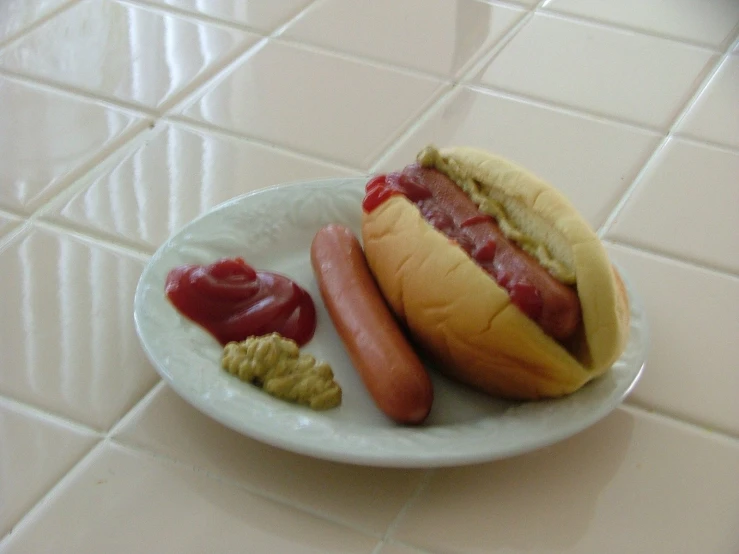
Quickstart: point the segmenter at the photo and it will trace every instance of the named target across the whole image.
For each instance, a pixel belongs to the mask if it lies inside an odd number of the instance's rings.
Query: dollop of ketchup
[[[469,232],[469,228],[481,223],[495,221],[493,217],[482,212],[456,223],[443,202],[421,183],[400,172],[395,172],[384,175],[379,175],[371,179],[364,188],[366,192],[362,205],[364,211],[370,213],[393,195],[403,195],[418,207],[424,219],[460,247],[502,287],[508,291],[512,303],[533,320],[537,320],[542,313],[543,305],[540,291],[526,280],[525,271],[506,255],[499,256],[496,241],[491,237],[481,243],[476,242]]]
[[[242,341],[251,336],[257,336],[277,332],[302,346],[313,337],[316,327],[316,312],[314,303],[308,292],[286,277],[265,271],[257,271],[240,258],[220,259],[209,265],[185,265],[172,269],[167,276],[165,290],[167,297],[180,313],[207,330],[223,345],[231,341]]]

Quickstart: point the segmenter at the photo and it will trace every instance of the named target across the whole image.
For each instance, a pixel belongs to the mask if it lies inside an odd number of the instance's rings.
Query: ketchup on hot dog
[[[509,294],[512,303],[531,319],[537,322],[545,332],[557,339],[564,340],[574,333],[580,322],[580,306],[576,291],[557,281],[528,254],[511,241],[507,239],[491,216],[480,211],[475,203],[448,177],[437,170],[413,164],[401,171],[378,176],[367,182],[363,208],[365,212],[370,213],[393,195],[402,195],[415,204],[426,221],[458,245]]]
[[[220,260],[210,265],[185,265],[172,269],[167,276],[165,289],[168,298],[178,311],[207,330],[223,345],[233,341],[241,341],[251,336],[258,336],[276,332],[302,346],[312,338],[316,328],[316,310],[310,295],[295,283],[281,275],[263,271],[257,271],[240,258]]]

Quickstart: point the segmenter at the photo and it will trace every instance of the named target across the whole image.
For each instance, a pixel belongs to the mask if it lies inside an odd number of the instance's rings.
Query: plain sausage
[[[311,262],[324,303],[356,369],[378,408],[394,421],[404,424],[420,424],[429,415],[433,400],[433,388],[429,375],[390,311],[370,272],[360,243],[351,230],[341,225],[331,224],[320,229],[314,238],[311,247]]]

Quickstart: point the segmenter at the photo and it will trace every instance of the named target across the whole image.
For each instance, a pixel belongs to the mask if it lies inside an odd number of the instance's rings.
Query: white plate
[[[625,353],[606,375],[564,399],[520,404],[501,401],[474,392],[433,373],[436,399],[426,425],[413,429],[394,425],[377,410],[358,377],[324,307],[309,262],[309,246],[316,231],[327,222],[348,224],[358,235],[365,178],[314,181],[266,189],[231,200],[187,225],[156,252],[141,276],[135,299],[135,324],[146,353],[164,380],[184,399],[203,412],[236,431],[281,448],[321,458],[376,466],[421,467],[457,465],[508,457],[554,443],[587,428],[616,408],[637,381],[644,365],[648,341],[643,306],[626,280],[631,303],[631,338]],[[305,350],[329,362],[344,393],[341,407],[321,413],[277,400],[220,369],[221,346],[207,333],[178,314],[164,296],[164,282],[169,269],[184,263],[210,263],[219,258],[240,256],[256,268],[277,271],[292,278],[310,293],[316,304],[319,328]]]

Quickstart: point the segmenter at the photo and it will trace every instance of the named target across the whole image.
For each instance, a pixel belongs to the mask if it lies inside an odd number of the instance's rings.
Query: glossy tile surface
[[[671,413],[704,426],[709,429],[719,429],[739,438],[739,406],[736,402],[736,392],[739,388],[739,373],[736,369],[736,361],[739,357],[739,317],[739,277],[724,276],[676,262],[658,258],[623,247],[612,246],[610,250],[613,259],[622,266],[635,283],[645,300],[650,319],[651,339],[652,346],[647,368],[642,379],[632,394],[632,401],[648,408]],[[710,333],[706,329],[708,320],[712,322]]]
[[[627,121],[662,129],[667,129],[688,100],[692,96],[715,56],[709,51],[627,31],[603,29],[586,23],[576,22],[546,15],[535,15],[502,52],[481,72],[480,81],[484,85]]]
[[[734,0],[150,0],[0,0],[0,440],[0,553],[219,552],[414,554],[625,554],[739,553],[739,414],[737,410],[739,306],[739,3]],[[593,427],[563,442],[507,460],[454,469],[393,470],[331,463],[276,449],[235,433],[189,405],[158,377],[136,337],[133,313],[134,290],[149,254],[186,224],[228,198],[282,183],[399,169],[428,144],[484,147],[519,163],[558,187],[604,237],[613,260],[623,269],[646,306],[652,344],[646,370],[624,407]]]
[[[494,463],[436,472],[428,487],[411,506],[395,532],[395,537],[438,553],[508,553],[525,551],[533,554],[553,552],[591,553],[646,552],[733,552],[739,544],[735,523],[739,517],[739,489],[725,490],[728,483],[734,480],[739,462],[739,445],[732,441],[714,441],[694,431],[645,416],[619,410],[604,421],[568,441],[528,455]]]
[[[734,54],[727,58],[696,103],[689,111],[677,130],[679,134],[737,148],[739,148],[739,116],[731,116],[732,110],[736,110],[737,100],[739,96],[739,54]]]
[[[26,211],[31,211],[69,183],[71,179],[118,145],[139,119],[135,116],[94,103],[77,99],[70,96],[39,89],[0,76],[0,103],[3,107],[0,117],[0,174],[3,183],[0,189],[0,206]]]
[[[528,168],[563,191],[592,225],[596,227],[601,224],[658,142],[658,137],[652,133],[620,126],[615,126],[490,94],[463,89],[432,113],[380,166],[386,170],[404,166],[414,160],[416,155],[426,144],[449,145],[469,144],[496,152]]]
[[[0,500],[0,537],[6,534],[17,521],[94,445],[97,438],[91,433],[41,419],[38,415],[26,410],[19,411],[12,403],[0,398]]]
[[[739,188],[736,183],[739,172],[739,153],[726,152],[709,146],[699,146],[676,139],[670,142],[649,168],[607,235],[613,239],[722,269],[739,275],[739,210]],[[659,204],[660,210],[652,209]],[[675,232],[682,229],[686,232]]]
[[[5,235],[15,228],[22,224],[22,219],[18,217],[12,215],[8,215],[0,214],[0,240]]]
[[[5,291],[0,300],[0,313],[13,315],[2,320],[0,350],[3,354],[3,370],[0,374],[0,393],[98,429],[107,429],[153,386],[157,378],[141,349],[135,334],[131,309],[135,287],[142,268],[141,262],[62,236],[36,230],[18,237],[0,253],[0,273],[6,278]]]
[[[186,404],[170,388],[161,388],[140,414],[129,422],[116,436],[118,440],[179,460],[212,473],[243,484],[254,490],[262,491],[373,533],[382,534],[417,487],[423,475],[421,470],[388,470],[358,467],[321,461],[290,453],[256,442],[227,429]]]
[[[187,116],[226,129],[364,169],[413,119],[440,89],[441,83],[431,79],[371,66],[278,43],[271,43],[249,58],[186,111]],[[245,95],[253,100],[249,102],[242,101]]]
[[[156,248],[171,234],[200,214],[229,199],[267,186],[318,178],[343,176],[350,173],[331,166],[256,144],[177,126],[167,126],[144,144],[138,145],[113,168],[94,178],[91,183],[52,214],[48,218],[109,236],[115,240],[124,239],[148,249]]]
[[[495,44],[524,14],[524,10],[488,4],[474,0],[383,0],[368,2],[361,0],[331,0],[317,3],[285,31],[284,36],[306,42],[402,66],[430,72],[445,77],[456,77],[477,57]],[[359,33],[356,25],[362,26]]]
[[[110,445],[102,449],[34,519],[5,545],[4,553],[63,551],[79,553],[126,552],[137,550],[161,551],[163,544],[169,552],[192,553],[238,551],[246,547],[251,554],[269,554],[279,552],[329,554],[370,554],[377,540],[251,494],[231,484],[212,479],[199,472],[142,454],[134,453]]]
[[[155,3],[164,7],[169,6],[190,12],[197,15],[205,15],[231,23],[241,24],[258,30],[270,32],[300,12],[305,6],[309,4],[311,0],[206,0],[151,0]]]
[[[69,3],[69,0],[37,0],[30,2],[23,0],[6,0],[0,3],[0,43],[3,43],[15,37],[30,25],[48,16],[52,13],[64,7],[64,5]]]
[[[180,96],[184,90],[194,85],[256,40],[254,35],[168,15],[109,0],[86,0],[43,25],[0,54],[0,67],[34,75],[58,83],[71,86],[108,97],[155,109]]]
[[[551,0],[545,4],[547,9],[617,24],[667,37],[686,40],[719,48],[735,31],[734,27],[739,23],[739,4],[733,0],[680,0],[667,2],[660,0],[623,0],[619,2],[594,2],[590,0]]]

